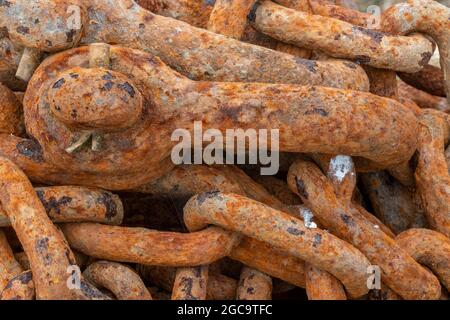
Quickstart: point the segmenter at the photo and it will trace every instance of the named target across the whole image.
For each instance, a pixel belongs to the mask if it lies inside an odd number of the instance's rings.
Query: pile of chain
[[[448,299],[450,287],[450,147],[446,149],[450,141],[450,9],[433,0],[411,0],[391,6],[376,19],[372,15],[356,11],[351,1],[299,0],[0,0],[0,299],[38,299],[182,299],[259,300],[288,298],[318,300],[373,299]],[[176,144],[171,136],[176,129],[194,133],[194,122],[200,122],[205,130],[252,129],[279,130],[280,171],[274,176],[260,175],[262,165],[174,164],[170,154]],[[428,63],[435,52],[440,52],[440,67]]]

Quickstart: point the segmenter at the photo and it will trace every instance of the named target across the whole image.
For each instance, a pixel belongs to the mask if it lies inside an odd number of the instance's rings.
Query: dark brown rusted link
[[[424,91],[419,90],[412,86],[411,86],[400,80],[398,81],[399,97],[402,98],[412,99],[420,108],[428,108],[435,109],[440,111],[450,113],[450,108],[447,102],[446,98],[442,97],[434,96]]]
[[[256,181],[256,182],[260,184],[268,191],[282,202],[287,205],[297,205],[301,204],[301,200],[291,191],[285,181],[273,176],[256,176],[252,178]]]
[[[231,250],[239,243],[240,236],[231,232],[216,227],[212,227],[199,232],[186,234],[171,232],[163,232],[141,228],[129,228],[87,223],[73,224],[69,223],[60,226],[72,248],[92,257],[121,262],[137,263],[151,265],[180,266],[194,266],[202,264],[208,264],[228,255]]]
[[[377,68],[408,72],[417,72],[426,64],[433,53],[434,47],[433,43],[425,37],[419,34],[407,36],[393,36],[377,31],[356,26],[339,20],[294,10],[275,4],[270,1],[265,0],[257,3],[253,9],[253,17],[252,24],[257,30],[278,40],[304,47],[319,50],[333,57],[350,59],[360,63],[369,65]]]
[[[24,132],[24,127],[22,107],[20,102],[16,97],[13,92],[4,86],[0,82],[0,133],[15,134],[13,135],[21,136]]]
[[[416,205],[414,192],[407,189],[386,172],[375,172],[361,175],[361,180],[364,186],[364,189],[370,199],[371,205],[376,216],[396,234],[411,228],[422,228],[428,226],[425,215],[422,209]]]
[[[0,186],[0,201],[11,222],[14,229],[29,259],[36,289],[36,299],[90,299],[95,292],[95,288],[82,287],[78,289],[71,290],[67,285],[67,270],[76,264],[73,254],[61,233],[51,222],[47,215],[32,186],[22,171],[8,159],[0,158],[0,174],[3,182]]]
[[[386,32],[398,34],[408,34],[412,32],[421,32],[433,38],[439,48],[440,56],[441,68],[444,74],[444,84],[447,95],[447,99],[450,99],[450,77],[448,73],[450,70],[449,34],[450,26],[450,9],[441,4],[436,1],[428,0],[410,0],[393,6],[383,12],[381,23],[381,29]],[[427,61],[431,57],[424,54],[422,66],[425,66]]]
[[[26,83],[23,81],[16,78],[15,75],[17,68],[18,67],[23,49],[13,43],[6,35],[2,34],[1,27],[0,29],[0,82],[7,86],[12,90],[19,90],[21,91],[26,89]]]
[[[440,295],[441,288],[437,279],[423,268],[394,242],[395,241],[370,222],[363,218],[357,210],[336,197],[334,189],[332,185],[321,172],[319,168],[312,163],[299,161],[292,166],[288,176],[288,182],[291,190],[299,195],[307,206],[311,208],[320,219],[321,223],[333,233],[351,243],[365,254],[372,263],[379,266],[382,272],[382,279],[389,287],[406,299],[437,299]]]
[[[50,104],[50,111],[55,118],[70,128],[86,130],[95,129],[107,132],[124,130],[135,124],[141,116],[143,107],[143,98],[141,93],[133,84],[129,82],[129,78],[117,72],[111,71],[101,68],[72,68],[60,73],[59,78],[48,92],[48,100]],[[68,95],[72,100],[70,104],[66,103]],[[107,91],[107,94],[102,94],[102,91]],[[64,81],[63,85],[57,81]]]
[[[207,293],[206,300],[231,300],[235,299],[237,284],[236,280],[221,274],[217,274],[210,270],[209,273],[207,287]],[[173,267],[163,267],[143,265],[138,265],[137,268],[138,272],[144,280],[156,286],[171,292],[175,281],[175,277],[177,269]]]
[[[136,272],[130,268],[122,264],[108,261],[97,261],[87,267],[83,274],[86,280],[98,287],[106,288],[112,292],[118,300],[152,300],[151,295],[143,282]]]
[[[4,289],[0,294],[0,300],[34,300],[36,295],[35,287],[32,278],[32,272],[29,270],[21,273],[10,280]]]
[[[370,18],[370,14],[365,13],[361,12],[344,7],[332,4],[322,0],[309,0],[312,10],[315,15],[319,15],[337,19],[347,22],[354,25],[362,27],[367,27]],[[275,0],[274,2],[284,5],[284,2],[292,0]]]
[[[236,294],[236,300],[272,300],[272,290],[273,286],[271,277],[257,270],[244,266],[241,272],[239,284]]]
[[[57,121],[46,106],[45,92],[62,88],[67,80],[58,76],[62,71],[86,64],[88,57],[88,48],[78,48],[49,58],[39,67],[30,83],[25,100],[25,117],[28,131],[42,144],[43,157],[65,172],[68,181],[73,174],[79,181],[84,174],[83,184],[100,186],[109,189],[125,189],[140,185],[159,177],[172,168],[173,164],[168,155],[174,143],[170,141],[170,135],[174,128],[192,129],[192,120],[202,120],[207,128],[213,127],[222,130],[234,127],[246,128],[257,123],[269,129],[275,126],[281,131],[280,150],[294,152],[311,151],[329,153],[341,153],[366,157],[384,166],[400,162],[415,149],[414,130],[415,116],[400,104],[365,93],[320,87],[301,87],[290,85],[192,82],[167,67],[161,61],[142,52],[124,48],[111,47],[112,69],[123,74],[132,72],[133,82],[147,99],[145,116],[132,128],[103,136],[103,148],[96,153],[86,149],[76,153],[68,153],[67,149],[85,133],[81,131],[74,131]],[[342,134],[335,133],[330,135],[330,128],[347,121],[355,126],[345,125]],[[315,132],[320,141],[308,134],[308,130],[318,131],[314,119],[318,121],[323,132]],[[380,130],[390,132],[382,139],[379,134]],[[372,139],[370,127],[376,132],[377,139]],[[273,102],[279,107],[275,110],[271,107]],[[148,143],[138,143],[142,138]],[[172,97],[168,99],[168,87]],[[190,94],[195,101],[187,99]],[[396,126],[390,126],[391,121],[395,122]],[[158,135],[154,134],[153,130],[158,130]],[[130,63],[134,65],[133,69],[129,68]],[[204,113],[203,107],[209,111]]]
[[[176,274],[172,294],[172,300],[206,300],[207,292],[207,287],[209,271],[207,264],[202,266],[191,267],[185,268],[178,268]]]
[[[306,263],[306,292],[309,300],[346,300],[347,298],[342,283],[329,273],[317,268],[309,263]]]
[[[215,192],[209,192],[191,198],[186,205],[184,211],[184,221],[190,231],[201,230],[209,224],[216,224],[229,229],[268,243],[299,258],[312,263],[336,276],[345,286],[350,295],[356,297],[366,294],[368,290],[365,281],[368,261],[359,251],[347,243],[320,229],[309,229],[305,227],[302,221],[253,200],[238,195]],[[334,254],[339,251],[338,257]]]
[[[436,114],[439,112],[429,109],[423,111],[420,121],[421,125],[419,133],[418,158],[417,167],[415,173],[417,188],[421,198],[429,224],[434,229],[450,237],[450,214],[448,210],[448,206],[450,199],[450,178],[444,153],[447,136],[448,124]]]
[[[393,99],[400,101],[397,83],[397,77],[396,72],[391,70],[379,69],[373,68],[369,66],[366,66],[365,69],[369,77],[370,85],[370,92],[377,95]],[[406,186],[414,186],[415,182],[413,170],[409,167],[409,161],[405,161],[405,162],[391,168],[389,168],[389,172],[399,181]]]
[[[370,92],[377,95],[389,98],[395,99],[398,97],[397,76],[395,71],[383,69],[379,69],[368,66],[363,66],[369,78],[370,86]]]
[[[103,190],[69,186],[62,186],[58,187],[47,187],[35,188],[36,193],[51,220],[58,223],[69,222],[95,222],[114,225],[119,225],[122,223],[124,212],[121,200],[118,196]],[[10,222],[0,203],[0,226],[9,226]]]
[[[23,270],[21,266],[15,258],[11,248],[5,235],[1,229],[0,232],[0,294],[6,286],[10,280],[22,272]]]
[[[450,291],[450,239],[442,234],[438,232],[426,229],[410,229],[403,232],[396,237],[396,242],[412,256],[415,260],[431,269],[438,277],[443,285]]]
[[[445,82],[442,71],[440,68],[427,64],[423,69],[415,73],[405,73],[399,72],[398,74],[401,79],[406,83],[410,85],[431,95],[442,97],[446,97],[445,86]]]
[[[232,250],[229,256],[233,259],[239,261],[248,266],[265,273],[273,277],[281,279],[296,286],[304,288],[305,286],[305,278],[304,261],[296,257],[274,247],[264,242],[248,237],[244,237],[238,246]]]
[[[131,0],[96,0],[89,3],[89,22],[82,43],[100,42],[113,43],[137,49],[145,50],[161,58],[164,62],[193,79],[219,81],[281,83],[312,84],[359,90],[368,90],[367,77],[360,67],[355,64],[343,61],[317,62],[306,60],[262,47],[249,44],[204,30],[193,27],[183,22],[153,14],[143,9]]]

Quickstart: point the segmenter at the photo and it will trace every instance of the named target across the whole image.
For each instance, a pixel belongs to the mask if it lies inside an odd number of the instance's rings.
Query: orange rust
[[[118,300],[152,300],[151,295],[143,282],[136,272],[124,265],[118,263],[107,261],[97,261],[88,266],[84,271],[83,274],[86,280],[98,287],[105,288],[112,292]]]
[[[442,234],[438,232],[426,229],[410,229],[403,232],[396,237],[396,242],[410,254],[418,262],[429,267],[438,277],[443,285],[449,290],[450,288],[450,239]]]
[[[172,300],[205,300],[207,295],[207,287],[209,271],[207,265],[202,265],[204,266],[200,266],[185,268],[178,268],[176,274],[172,294]]]
[[[351,243],[363,252],[372,263],[378,265],[382,271],[382,279],[389,287],[406,299],[437,299],[440,295],[441,288],[437,279],[423,268],[393,241],[394,240],[370,222],[363,218],[358,211],[347,204],[336,196],[333,186],[313,163],[298,161],[292,166],[288,176],[288,182],[291,190],[299,195],[302,199],[316,214],[320,218],[320,222],[333,233]]]
[[[345,291],[341,283],[335,277],[328,273],[322,270],[317,268],[310,264],[306,264],[306,290],[309,300],[345,300],[347,299]]]
[[[320,229],[309,229],[305,227],[302,221],[250,199],[241,196],[216,192],[209,192],[194,197],[189,200],[184,209],[184,220],[190,231],[201,230],[209,224],[215,224],[268,243],[301,259],[308,261],[329,272],[342,281],[350,295],[356,297],[366,294],[368,290],[365,283],[365,274],[368,262],[360,252],[347,243]]]
[[[231,300],[235,299],[237,285],[237,281],[229,277],[222,274],[215,273],[210,270],[208,277],[206,300]],[[139,274],[147,281],[168,291],[172,291],[177,269],[173,267],[160,267],[154,266],[138,265],[137,269]]]
[[[272,294],[272,281],[271,277],[257,270],[244,266],[241,272],[239,283],[237,290],[236,297],[237,300],[271,300]]]
[[[14,229],[29,259],[35,287],[36,287],[36,299],[91,299],[97,292],[86,284],[75,290],[70,290],[66,284],[68,268],[77,264],[67,243],[57,228],[53,225],[48,217],[31,184],[21,170],[9,160],[0,157],[0,175],[3,181],[0,187],[0,201],[11,222]]]
[[[22,106],[20,102],[16,97],[13,92],[0,83],[0,133],[15,134],[13,135],[22,136],[24,132],[24,127]]]
[[[446,141],[448,140],[448,124],[439,116],[440,112],[432,109],[427,109],[422,112],[420,119],[421,125],[419,133],[418,160],[417,167],[415,173],[416,183],[425,211],[429,223],[432,228],[450,237],[450,214],[448,210],[448,204],[450,200],[450,178],[444,153]]]

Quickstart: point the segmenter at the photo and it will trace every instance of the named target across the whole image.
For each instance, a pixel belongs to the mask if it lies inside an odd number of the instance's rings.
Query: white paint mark
[[[342,182],[342,181],[348,173],[351,173],[353,169],[353,162],[351,156],[338,155],[331,159],[329,167],[329,175],[332,179],[336,179],[338,182]]]
[[[313,229],[317,228],[317,224],[316,223],[312,221],[314,217],[313,213],[307,208],[301,207],[299,211],[300,211],[300,214],[302,217],[303,218],[305,227],[309,229]]]

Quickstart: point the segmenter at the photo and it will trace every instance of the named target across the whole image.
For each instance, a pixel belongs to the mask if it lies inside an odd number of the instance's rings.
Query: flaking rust
[[[173,168],[169,153],[175,143],[170,142],[170,134],[177,128],[192,130],[193,121],[202,121],[205,129],[214,128],[224,131],[229,128],[252,128],[256,125],[263,128],[280,130],[280,150],[292,152],[313,152],[347,154],[368,159],[362,163],[362,167],[373,164],[377,167],[384,167],[403,162],[410,158],[416,146],[415,130],[418,122],[412,112],[397,102],[362,92],[321,87],[280,84],[200,82],[190,80],[169,68],[158,59],[140,51],[118,47],[111,47],[111,70],[98,69],[81,72],[88,62],[89,48],[83,47],[55,55],[44,62],[38,69],[30,82],[24,102],[26,130],[39,142],[38,154],[30,154],[29,158],[41,166],[49,166],[46,181],[61,183],[61,174],[53,178],[51,173],[64,171],[65,183],[104,187],[108,189],[131,189],[160,177]],[[117,111],[129,115],[142,113],[140,117],[118,117],[122,121],[117,129],[111,130],[109,122],[115,119],[103,118],[86,123],[90,109],[100,108],[99,99],[85,102],[86,108],[70,108],[75,94],[67,88],[86,86],[93,95],[101,97],[111,92],[118,101],[125,98],[127,111]],[[66,151],[86,133],[85,129],[102,133],[102,149],[96,152],[86,149],[73,153]],[[7,147],[15,137],[4,136],[5,149],[0,147],[1,153],[13,158],[18,158],[19,165],[34,179],[42,181],[43,177],[36,176],[19,150],[11,150]],[[336,126],[340,126],[341,130],[332,132]],[[130,119],[136,119],[133,125],[129,124]],[[57,90],[66,94],[56,94]]]

